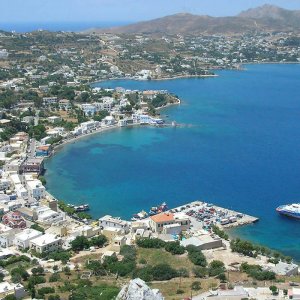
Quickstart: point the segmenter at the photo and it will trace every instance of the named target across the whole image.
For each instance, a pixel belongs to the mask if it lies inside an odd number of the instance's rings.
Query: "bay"
[[[300,65],[247,65],[245,71],[221,71],[218,78],[194,79],[181,79],[161,81],[138,81],[120,80],[98,83],[97,86],[108,87],[123,87],[131,89],[166,89],[182,98],[182,105],[173,106],[161,111],[161,115],[168,115],[167,120],[174,120],[187,126],[175,128],[160,128],[142,127],[129,129],[125,128],[83,138],[75,143],[67,145],[46,163],[47,190],[58,198],[74,204],[89,203],[93,217],[99,217],[107,214],[128,218],[134,213],[165,201],[172,207],[199,199],[259,217],[260,221],[256,224],[232,230],[230,235],[239,236],[281,251],[300,260],[300,222],[279,216],[275,210],[278,205],[299,201],[300,197]]]

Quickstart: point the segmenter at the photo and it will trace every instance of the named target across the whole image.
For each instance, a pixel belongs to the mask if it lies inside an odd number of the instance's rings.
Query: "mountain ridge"
[[[153,34],[219,34],[238,34],[251,31],[296,31],[300,32],[300,10],[289,10],[268,4],[262,6],[246,10],[235,16],[221,17],[215,17],[207,15],[198,15],[187,13],[179,13],[146,21],[136,23],[123,26],[100,29],[94,28],[84,32],[124,34],[140,34],[144,33]]]

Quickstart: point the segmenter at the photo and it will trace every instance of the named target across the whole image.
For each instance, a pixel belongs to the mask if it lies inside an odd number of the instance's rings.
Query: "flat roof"
[[[58,241],[62,239],[53,234],[47,234],[47,233],[43,235],[33,239],[31,242],[38,246],[42,247],[42,246]]]
[[[15,238],[20,240],[25,241],[29,239],[33,239],[34,238],[42,235],[43,233],[34,229],[29,228],[27,229],[26,229],[19,233],[15,235]]]

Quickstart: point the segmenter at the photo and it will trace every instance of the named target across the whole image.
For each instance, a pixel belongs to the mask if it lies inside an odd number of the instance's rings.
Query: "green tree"
[[[87,238],[83,236],[78,236],[71,242],[71,246],[72,250],[76,251],[80,251],[89,247],[90,245],[90,244]]]

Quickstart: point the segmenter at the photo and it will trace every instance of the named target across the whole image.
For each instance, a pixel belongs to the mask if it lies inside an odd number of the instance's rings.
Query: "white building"
[[[30,199],[34,199],[38,200],[44,197],[45,195],[45,188],[42,184],[40,180],[30,180],[32,181],[27,181],[26,186],[27,184],[28,196]]]
[[[15,235],[14,244],[18,249],[23,250],[29,248],[29,243],[31,240],[43,235],[43,233],[39,231],[32,229],[28,228],[19,233]]]
[[[95,105],[87,103],[85,103],[81,105],[81,108],[86,116],[92,116],[96,113],[97,109],[96,109]]]
[[[61,121],[61,117],[57,116],[51,116],[47,118],[49,122],[53,124],[58,123]]]
[[[54,251],[61,249],[62,245],[62,239],[59,237],[54,236],[56,235],[50,234],[45,234],[43,235],[33,239],[29,242],[30,248],[31,249],[39,253]]]
[[[10,227],[0,223],[0,246],[4,248],[12,246],[14,241],[15,235],[21,231],[20,229],[14,229]]]
[[[15,190],[18,197],[20,198],[27,199],[28,197],[28,192],[26,188],[21,184],[16,184],[15,186]]]
[[[40,206],[34,210],[36,214],[37,218],[37,221],[43,224],[47,225],[56,224],[61,222],[65,220],[65,213],[61,212],[57,212],[46,206]]]
[[[104,125],[109,126],[114,125],[116,122],[114,118],[115,117],[110,116],[106,116],[103,120],[102,123],[103,121]]]
[[[113,218],[112,216],[108,215],[105,216],[99,219],[99,226],[103,228],[103,229],[110,228],[120,229],[124,230],[125,233],[129,232],[129,223],[126,221],[119,218]]]

